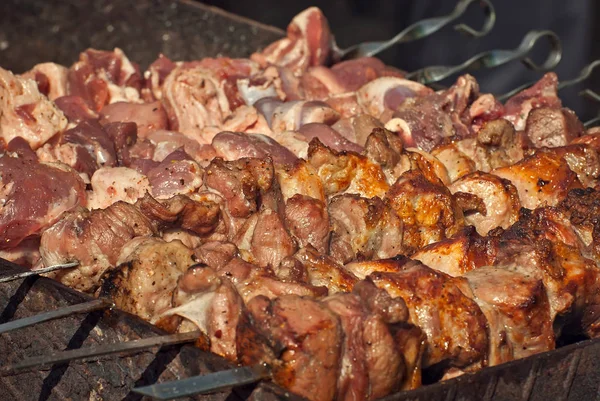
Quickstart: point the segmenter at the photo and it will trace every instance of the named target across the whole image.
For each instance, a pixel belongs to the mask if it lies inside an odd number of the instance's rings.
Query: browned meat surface
[[[454,195],[463,194],[468,194],[476,197],[481,203],[480,208],[471,208],[467,210],[463,207],[465,222],[474,226],[479,234],[483,235],[487,235],[489,231],[497,227],[507,228],[516,222],[518,218],[521,205],[517,190],[511,182],[483,172],[476,172],[465,176],[454,182],[448,188]]]
[[[179,279],[174,290],[172,307],[159,316],[163,321],[171,317],[176,316],[182,319],[177,327],[178,331],[200,330],[207,336],[210,350],[215,353],[231,360],[238,360],[238,350],[237,327],[245,312],[244,302],[229,279],[220,277],[216,271],[203,265],[195,265],[190,268]]]
[[[570,191],[566,198],[557,206],[570,221],[582,242],[584,253],[594,259],[597,263],[600,262],[600,194],[597,190],[590,188],[584,189],[577,189]]]
[[[369,199],[363,198],[357,195],[340,195],[333,197],[327,209],[331,218],[332,233],[330,254],[336,260],[344,264],[356,259],[360,260],[381,259],[392,257],[402,253],[402,241],[403,235],[402,222],[393,209],[377,197]]]
[[[448,147],[448,151],[451,151],[457,155],[450,159],[450,163],[463,155],[470,159],[475,164],[475,169],[487,172],[493,169],[511,165],[521,160],[524,156],[524,149],[528,144],[524,136],[517,133],[512,125],[508,121],[501,119],[485,122],[478,132],[477,137],[464,139],[456,142]],[[450,172],[454,167],[450,166]]]
[[[284,166],[276,169],[277,178],[284,198],[286,201],[297,194],[310,197],[318,200],[322,202],[326,201],[324,185],[319,176],[316,169],[306,160],[299,160],[291,166]]]
[[[337,152],[325,146],[315,138],[310,142],[307,160],[312,166],[323,183],[325,194],[329,196],[340,193],[357,194],[364,197],[369,198],[376,196],[381,197],[388,191],[389,187],[384,174],[380,166],[361,155],[351,152]]]
[[[489,332],[489,349],[486,362],[491,366],[511,360],[554,349],[554,336],[548,300],[541,281],[526,275],[501,267],[484,267],[470,271],[456,282],[466,296],[474,300],[481,309],[486,318]]]
[[[463,215],[451,193],[439,180],[433,182],[426,178],[420,170],[410,170],[402,175],[385,195],[386,201],[396,213],[403,223],[403,239],[402,243],[405,254],[411,254],[424,246],[454,235],[464,224]]]
[[[278,364],[273,367],[273,380],[292,391],[313,401],[331,401],[335,399],[338,374],[342,357],[342,341],[344,337],[339,318],[324,305],[312,299],[295,295],[286,295],[270,301],[263,297],[256,297],[247,305],[258,327],[274,349],[282,349]]]
[[[325,254],[329,252],[330,240],[330,217],[326,205],[320,200],[300,194],[297,194],[287,200],[285,208],[285,224],[290,233],[296,241],[299,247],[313,246],[318,252]]]
[[[236,245],[245,259],[262,267],[268,267],[277,268],[284,258],[293,255],[297,248],[294,240],[286,228],[284,220],[280,214],[271,209],[264,209],[259,212],[254,214],[247,219],[236,235],[233,241]]]
[[[313,6],[296,16],[288,27],[287,36],[247,59],[221,57],[177,62],[161,55],[144,73],[120,51],[85,50],[71,67],[45,62],[18,76],[0,68],[0,257],[34,268],[77,260],[79,267],[49,274],[66,285],[112,299],[116,305],[170,332],[201,331],[196,345],[244,366],[264,362],[273,368],[273,382],[312,401],[359,401],[380,399],[391,394],[552,349],[577,337],[600,337],[600,130],[585,130],[578,118],[557,97],[557,75],[550,73],[503,104],[491,94],[482,94],[473,76],[461,75],[450,88],[437,91],[405,78],[406,74],[371,57],[338,62],[336,45],[323,13]]]
[[[367,310],[357,295],[349,294],[336,294],[324,299],[323,303],[333,312],[339,316],[343,333],[341,368],[337,383],[337,400],[360,400],[375,399],[390,393],[402,383],[404,376],[403,358],[396,346],[394,338],[382,317]]]
[[[581,184],[576,175],[569,167],[560,151],[548,149],[539,149],[532,155],[510,166],[495,169],[490,172],[499,177],[510,181],[517,189],[522,206],[531,210],[544,205],[554,206],[564,198],[571,189],[580,188]]]
[[[412,255],[411,258],[419,261],[428,266],[451,276],[460,276],[471,270],[478,268],[482,266],[491,265],[495,259],[497,252],[497,248],[494,242],[485,237],[480,236],[473,228],[465,228],[462,232],[456,235],[452,238],[443,240],[424,247]]]
[[[245,218],[259,210],[262,198],[268,191],[272,189],[274,184],[274,171],[270,159],[243,158],[235,161],[226,162],[216,157],[206,169],[206,185],[225,199],[228,211],[234,218]]]
[[[177,227],[200,234],[209,234],[218,222],[219,211],[218,206],[209,202],[199,203],[182,196],[169,199],[162,203],[147,195],[134,205],[123,202],[116,202],[107,208],[90,211],[82,209],[65,214],[60,220],[42,234],[40,250],[45,266],[73,261],[77,261],[81,264],[76,268],[53,273],[52,277],[66,284],[83,291],[94,290],[98,285],[98,280],[104,272],[117,266],[120,255],[128,241],[137,237],[157,235],[162,229]]]
[[[309,283],[315,286],[323,286],[328,288],[330,294],[341,292],[350,292],[359,279],[352,273],[348,271],[330,256],[324,255],[309,247],[300,250],[294,255],[297,260],[300,261],[306,270]]]
[[[374,269],[367,277],[378,287],[384,289],[394,298],[400,297],[405,301],[410,313],[410,321],[422,329],[427,337],[427,347],[423,358],[423,366],[427,367],[443,362],[454,366],[463,367],[485,360],[488,344],[487,322],[482,312],[475,302],[463,294],[448,275],[431,269],[419,262],[405,259],[383,261],[387,266],[385,271],[378,271],[377,266],[379,262],[370,262]]]
[[[102,286],[98,294],[102,297],[109,297],[118,308],[137,315],[148,321],[153,321],[164,312],[170,308],[179,277],[194,263],[194,254],[192,250],[186,247],[179,241],[166,242],[158,238],[150,237],[142,237],[134,239],[126,244],[117,262],[119,266],[115,269],[110,271],[103,277]]]
[[[116,266],[122,248],[131,239],[142,236],[151,236],[157,232],[151,221],[135,206],[124,202],[117,202],[107,208],[90,211],[83,209],[70,212],[42,234],[40,250],[45,266],[73,261],[77,261],[81,264],[76,268],[55,273],[50,276],[65,284],[83,291],[93,290],[97,287],[100,276],[107,270]]]

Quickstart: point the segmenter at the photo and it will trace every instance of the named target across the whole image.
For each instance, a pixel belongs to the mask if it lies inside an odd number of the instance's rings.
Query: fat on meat
[[[56,134],[64,130],[67,126],[67,119],[59,108],[38,90],[37,84],[34,80],[16,76],[9,71],[0,68],[0,137],[6,144],[18,136],[25,139],[34,150],[40,147]]]

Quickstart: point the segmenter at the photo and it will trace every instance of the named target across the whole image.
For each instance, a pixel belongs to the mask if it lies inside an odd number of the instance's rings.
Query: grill
[[[186,1],[139,0],[134,2],[108,1],[81,2],[76,0],[49,1],[41,0],[4,0],[0,6],[0,54],[2,66],[21,73],[35,64],[49,60],[69,65],[76,59],[79,52],[89,47],[104,49],[119,47],[145,68],[161,52],[171,59],[186,60],[225,54],[234,57],[244,57],[285,34],[280,30],[211,8]],[[132,387],[191,376],[232,368],[231,363],[191,345],[166,347],[157,351],[146,351],[122,358],[111,358],[73,363],[68,366],[54,366],[44,370],[26,371],[17,375],[0,377],[3,389],[0,393],[1,400],[34,400],[83,399],[138,400],[143,398],[131,392]],[[600,366],[600,340],[577,342],[547,353],[537,355],[443,382],[425,386],[413,391],[394,394],[384,399],[389,401],[428,400],[599,400]],[[0,350],[3,365],[54,350],[138,339],[164,333],[136,317],[117,310],[93,312],[48,322],[0,336]],[[0,323],[92,299],[54,281],[37,276],[0,285]],[[235,400],[271,401],[301,399],[270,383],[262,383],[255,387],[243,388],[195,398],[208,401]],[[77,15],[88,15],[86,20],[78,20]]]

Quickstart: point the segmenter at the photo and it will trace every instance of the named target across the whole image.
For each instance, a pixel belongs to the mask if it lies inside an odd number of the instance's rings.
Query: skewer
[[[527,32],[517,49],[510,50],[492,50],[481,53],[456,66],[432,66],[426,67],[408,74],[405,78],[414,80],[423,84],[428,84],[440,81],[455,74],[465,70],[474,70],[482,68],[494,68],[515,60],[521,60],[529,69],[537,71],[548,71],[552,69],[560,62],[562,55],[562,48],[560,40],[554,32],[546,30],[544,31],[534,31]],[[551,48],[549,53],[544,63],[540,65],[537,64],[527,56],[533,48],[537,41],[545,38],[549,41]]]
[[[600,59],[599,59],[592,62],[586,66],[582,69],[577,77],[570,80],[566,80],[559,83],[557,87],[558,90],[564,89],[564,88],[575,85],[584,81],[588,79],[592,73],[600,64]],[[500,101],[504,101],[513,96],[519,92],[530,87],[538,81],[533,81],[522,85],[504,94],[496,97]]]
[[[69,262],[69,263],[54,265],[47,267],[39,269],[34,270],[20,271],[16,273],[0,273],[0,283],[2,283],[24,278],[35,275],[39,275],[65,269],[73,268],[78,266],[80,262]],[[2,264],[6,265],[20,269],[24,268],[4,259],[1,259]]]
[[[202,334],[198,331],[181,333],[159,336],[124,342],[119,343],[94,346],[63,351],[54,352],[37,357],[29,357],[17,363],[0,367],[0,375],[5,376],[15,374],[32,368],[39,369],[49,366],[69,364],[71,361],[80,360],[87,360],[104,356],[117,354],[134,353],[162,346],[189,343],[196,341]]]
[[[583,91],[579,94],[581,95],[595,101],[600,105],[600,94],[597,93],[589,89],[587,89]],[[600,123],[600,111],[599,114],[594,118],[584,123],[584,127],[587,129],[592,127]]]
[[[489,0],[460,0],[456,5],[454,10],[449,14],[445,16],[426,19],[417,22],[409,26],[392,38],[386,41],[364,42],[345,49],[340,49],[334,41],[333,46],[334,60],[339,61],[363,57],[370,57],[378,54],[397,44],[409,42],[424,38],[433,34],[457,19],[462,16],[470,5],[475,2],[479,2],[484,9],[485,18],[483,27],[479,31],[465,24],[459,24],[454,26],[455,30],[473,37],[481,37],[490,32],[494,25],[496,17],[493,5]]]
[[[160,400],[164,400],[175,399],[194,395],[211,393],[230,388],[251,384],[266,379],[270,378],[271,371],[269,366],[265,364],[258,364],[256,365],[243,367],[192,377],[184,379],[146,386],[134,388],[132,391],[141,395],[148,396]]]
[[[61,318],[74,314],[91,312],[93,311],[113,307],[112,303],[104,299],[96,299],[91,301],[59,308],[55,310],[24,318],[19,319],[2,324],[0,324],[0,334],[20,329],[44,322]]]

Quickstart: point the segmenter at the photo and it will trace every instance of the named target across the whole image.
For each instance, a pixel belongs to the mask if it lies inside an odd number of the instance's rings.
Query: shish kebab
[[[424,38],[431,35],[461,17],[467,9],[476,0],[460,0],[454,10],[447,16],[428,19],[417,22],[408,27],[388,41],[363,43],[344,49],[340,49],[332,38],[333,59],[337,61],[363,57],[372,57],[394,45]],[[6,331],[13,330],[42,322],[51,319],[56,319],[74,313],[81,313],[110,306],[102,302],[89,302],[88,305],[81,305],[74,307],[67,307],[33,318],[27,318],[8,324],[0,325],[0,333]],[[18,272],[14,273],[0,273],[0,283],[19,279],[34,275],[40,275],[62,269],[66,269],[77,266],[79,262],[71,262],[28,271],[19,271],[21,267],[1,258],[2,265]],[[495,20],[495,12],[493,6],[489,1],[485,0],[480,3],[485,9],[485,19],[483,27],[479,31],[465,24],[456,25],[454,29],[474,37],[484,36],[493,28]]]
[[[396,44],[418,40],[431,35],[461,17],[467,9],[476,0],[460,0],[453,11],[447,16],[428,19],[417,22],[408,27],[388,41],[363,43],[351,47],[347,49],[340,49],[332,38],[333,59],[337,61],[363,57],[371,57],[383,51]],[[16,322],[0,325],[0,333],[6,331],[13,330],[42,322],[51,319],[56,319],[74,313],[81,313],[110,306],[106,302],[90,302],[85,305],[81,305],[74,307],[67,307],[33,318],[26,318]],[[1,263],[10,270],[18,270],[14,273],[0,273],[0,283],[19,279],[34,275],[40,275],[62,269],[67,269],[78,266],[78,262],[70,262],[33,270],[21,271],[20,267],[7,260],[0,258]],[[477,37],[486,35],[493,27],[495,20],[495,12],[493,6],[489,1],[485,0],[480,3],[485,8],[485,19],[483,28],[479,31],[465,24],[456,25],[455,29],[468,35]]]
[[[472,65],[476,59],[484,58],[492,60],[482,63],[488,68],[497,66],[519,58],[523,60],[539,38],[549,36],[553,45],[552,51],[543,67],[534,66],[535,69],[547,70],[552,68],[560,59],[560,44],[554,34],[550,32],[529,32],[524,39],[522,44],[515,52],[500,51],[504,56],[498,59],[493,52],[486,53],[472,59],[460,66],[452,67],[432,67],[417,71],[408,75],[420,77],[419,80],[424,83],[432,83],[443,79]],[[110,302],[99,300],[89,302],[85,304],[67,307],[40,315],[0,325],[0,333],[28,326],[52,319],[56,319],[75,313],[83,313],[112,306]],[[3,274],[0,275],[0,282],[19,279],[35,274],[39,275],[62,269],[67,269],[77,266],[79,262],[72,262],[24,272]],[[408,34],[411,30],[416,30],[423,33],[432,33],[452,21],[448,18],[440,18],[432,28],[424,28],[430,23],[427,19],[406,29],[404,35],[398,36],[404,40],[404,36],[407,35],[416,39],[423,36]],[[467,4],[458,4],[453,17],[459,16],[458,11],[463,12]],[[56,363],[59,359],[55,358],[46,362]],[[115,353],[119,352],[118,347],[113,347]],[[4,260],[3,264],[11,264]],[[67,356],[61,358],[68,361]],[[99,354],[104,351],[94,351]],[[493,19],[493,8],[491,10]]]
[[[384,131],[377,131],[376,135],[372,138],[378,139],[378,137],[389,141],[393,141],[393,138],[391,137],[388,138],[389,135]],[[327,149],[325,149],[316,142],[314,142],[313,150],[317,153],[323,153],[323,151],[327,152]],[[544,186],[546,185],[548,184],[544,184]],[[355,273],[355,274],[359,275],[356,273]]]

